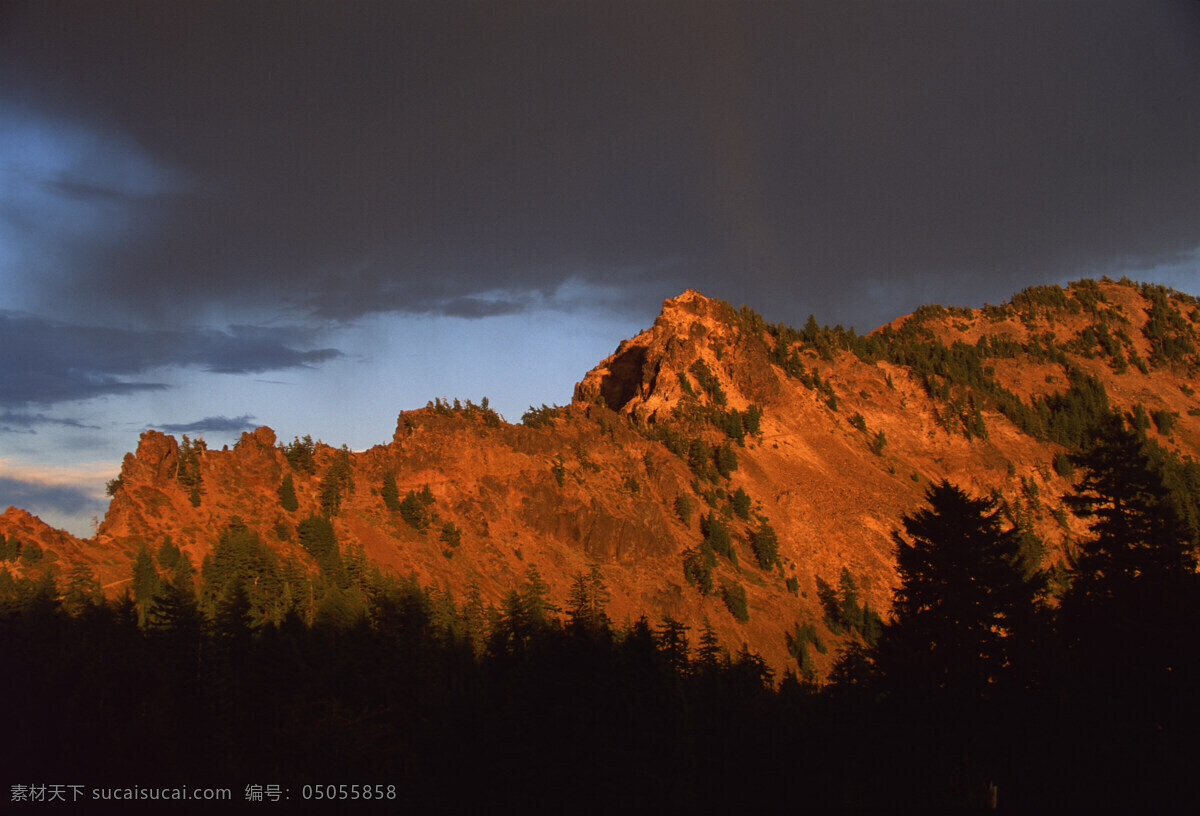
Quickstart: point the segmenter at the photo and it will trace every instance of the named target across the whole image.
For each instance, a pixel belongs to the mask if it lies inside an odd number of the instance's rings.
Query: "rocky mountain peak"
[[[122,483],[144,482],[155,484],[165,482],[175,475],[178,465],[178,448],[175,438],[156,430],[147,430],[142,433],[135,453],[125,455],[120,476]]]
[[[578,404],[598,404],[642,422],[659,422],[673,415],[680,403],[715,385],[731,405],[742,408],[777,391],[777,379],[770,371],[764,338],[743,326],[736,312],[726,303],[689,289],[677,296],[664,301],[660,314],[651,327],[620,344],[615,352],[590,371],[575,388],[574,401]]]

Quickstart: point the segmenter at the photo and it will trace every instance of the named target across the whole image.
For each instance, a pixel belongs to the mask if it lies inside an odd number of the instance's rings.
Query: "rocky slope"
[[[505,424],[485,407],[443,403],[400,414],[393,440],[364,451],[341,451],[322,444],[281,444],[269,427],[245,434],[231,450],[210,450],[151,430],[143,433],[136,452],[126,456],[109,510],[93,539],[79,540],[13,508],[0,517],[0,533],[47,551],[37,564],[14,558],[6,566],[16,574],[32,574],[50,564],[87,564],[111,593],[121,593],[133,554],[144,544],[153,551],[168,535],[198,566],[230,519],[239,518],[281,554],[312,564],[296,538],[298,521],[338,506],[332,520],[340,543],[380,566],[445,589],[460,600],[472,584],[496,603],[535,565],[556,603],[565,605],[571,577],[598,564],[612,596],[608,611],[615,620],[674,617],[696,630],[708,620],[732,651],[746,644],[779,670],[790,664],[787,635],[800,623],[815,623],[826,644],[838,639],[824,626],[817,579],[835,586],[846,569],[871,609],[885,611],[896,580],[889,539],[902,514],[920,507],[927,485],[944,478],[1001,501],[1009,518],[1029,531],[1030,554],[1048,567],[1065,558],[1085,528],[1060,508],[1073,480],[1060,455],[1072,444],[1075,425],[1098,398],[1138,417],[1159,443],[1186,456],[1200,449],[1196,301],[1161,288],[1085,280],[1069,287],[1028,289],[1003,306],[968,309],[926,307],[864,337],[810,323],[802,330],[766,323],[756,314],[689,291],[667,301],[653,326],[625,342],[578,383],[571,406],[531,411],[522,425]],[[731,552],[715,556],[711,592],[704,594],[685,575],[684,564],[704,549],[701,517],[710,512],[731,532]],[[383,493],[390,473],[401,498],[428,490],[416,518],[388,509]],[[764,567],[755,554],[766,523],[777,535],[779,560]],[[748,620],[735,617],[725,595],[744,591]],[[290,475],[298,507],[287,511],[278,490]],[[827,669],[832,654],[816,658]]]

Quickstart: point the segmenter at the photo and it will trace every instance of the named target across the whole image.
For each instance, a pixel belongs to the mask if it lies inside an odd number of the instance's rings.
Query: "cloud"
[[[139,379],[152,370],[191,365],[213,373],[262,372],[317,365],[342,355],[336,348],[300,349],[293,345],[304,340],[306,333],[297,329],[235,326],[226,329],[152,330],[123,329],[62,323],[23,313],[0,311],[0,346],[6,350],[0,361],[0,406],[16,407],[166,389],[166,383]]]
[[[263,312],[345,321],[381,311],[483,318],[528,308],[518,293],[551,291],[573,277],[616,286],[629,306],[649,288],[658,299],[689,285],[789,320],[809,313],[867,328],[917,304],[917,292],[951,292],[956,300],[998,300],[1027,284],[1107,271],[1120,260],[1142,267],[1196,247],[1200,208],[1200,80],[1200,6],[1194,3],[1074,3],[690,3],[584,2],[515,10],[505,4],[445,3],[268,4],[190,4],[165,16],[119,0],[94,8],[43,0],[12,15],[0,65],[0,83],[54,126],[17,130],[21,197],[7,212],[53,239],[20,243],[23,263],[49,272],[31,285],[43,313],[117,316],[162,329],[215,312],[246,325]],[[869,285],[899,294],[885,304],[860,295]],[[36,143],[54,146],[58,159],[36,152]]]
[[[302,350],[294,348],[290,344],[304,341],[308,332],[290,328],[272,328],[252,326],[232,326],[225,330],[205,329],[195,331],[185,343],[180,345],[175,361],[179,364],[196,364],[213,373],[236,374],[255,373],[299,367],[309,367],[338,358],[343,354],[335,348]]]
[[[52,417],[41,413],[34,414],[26,412],[5,411],[0,413],[0,433],[36,433],[35,426],[46,425],[54,425],[79,429],[98,430],[99,426],[88,424],[76,419]]]
[[[103,513],[107,505],[107,499],[103,497],[103,483],[117,474],[111,464],[66,467],[26,466],[9,459],[0,458],[0,507],[14,506],[23,508],[38,515],[51,514],[76,517]]]
[[[254,417],[250,415],[243,415],[238,417],[212,416],[186,424],[161,424],[153,426],[168,433],[233,433],[252,430],[258,426],[253,422]]]
[[[102,514],[107,506],[106,502],[95,497],[91,490],[65,485],[48,485],[0,476],[0,506],[14,506],[29,510],[38,515],[44,514],[46,508],[64,515]]]

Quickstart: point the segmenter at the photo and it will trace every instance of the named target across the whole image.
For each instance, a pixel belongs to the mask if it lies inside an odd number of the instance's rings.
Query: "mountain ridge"
[[[811,623],[827,644],[849,636],[828,621],[822,591],[849,575],[858,601],[885,614],[896,580],[890,537],[901,515],[920,505],[926,486],[943,478],[999,500],[1010,522],[1029,532],[1030,558],[1048,569],[1068,561],[1084,526],[1061,508],[1073,480],[1060,458],[1096,401],[1137,416],[1157,442],[1181,456],[1200,452],[1196,299],[1161,287],[1103,280],[1027,289],[1007,304],[973,309],[927,306],[862,336],[838,327],[788,327],[690,290],[666,301],[654,324],[621,344],[577,383],[571,406],[531,408],[520,425],[504,423],[485,404],[436,399],[423,409],[401,412],[392,441],[356,453],[301,439],[282,445],[269,427],[245,433],[229,451],[148,429],[125,460],[106,516],[91,539],[78,539],[11,508],[0,519],[0,533],[50,552],[40,560],[9,559],[17,578],[85,564],[109,593],[120,594],[130,580],[130,562],[142,546],[153,553],[167,536],[200,568],[224,529],[236,520],[312,575],[317,564],[300,539],[303,520],[328,515],[347,555],[462,598],[474,589],[496,604],[535,567],[555,603],[564,604],[573,577],[599,565],[611,594],[609,614],[616,620],[673,618],[697,632],[707,621],[732,650],[746,643],[778,670],[797,664],[792,632]],[[765,528],[777,538],[778,562],[759,557]],[[412,512],[388,508],[387,478],[406,502]],[[290,476],[297,509],[284,509],[281,490]],[[833,654],[809,654],[812,668],[827,670]],[[701,556],[709,559],[710,591],[703,590]]]

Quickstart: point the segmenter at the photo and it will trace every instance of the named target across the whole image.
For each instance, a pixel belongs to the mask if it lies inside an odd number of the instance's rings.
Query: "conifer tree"
[[[132,563],[132,597],[137,607],[139,624],[146,625],[148,615],[153,599],[158,593],[160,586],[158,571],[143,541]]]
[[[569,628],[576,631],[585,630],[590,625],[590,600],[586,577],[582,572],[578,572],[573,576],[568,595],[568,604],[566,610]]]
[[[737,470],[738,466],[737,456],[728,442],[722,444],[715,454],[715,464],[718,472],[724,479],[729,479],[733,472]]]
[[[757,530],[752,533],[751,540],[751,546],[760,568],[769,569],[779,563],[778,541],[777,534],[767,521],[763,518]]]
[[[861,632],[863,628],[863,608],[858,605],[858,588],[847,567],[843,567],[839,578],[838,597],[838,615],[839,623],[845,628]]]
[[[399,511],[401,504],[394,474],[389,470],[384,475],[380,493],[381,498],[388,510],[394,512]]]
[[[689,627],[670,616],[666,616],[655,635],[655,642],[659,652],[668,665],[679,674],[686,674],[690,669],[689,646],[687,634]]]
[[[714,671],[728,663],[728,655],[721,645],[715,631],[706,616],[704,621],[698,644],[696,664],[701,671]]]
[[[1059,611],[1060,628],[1069,648],[1078,650],[1087,663],[1105,663],[1105,670],[1120,668],[1111,655],[1112,646],[1119,643],[1128,672],[1137,674],[1173,672],[1196,631],[1197,562],[1192,534],[1180,511],[1180,503],[1165,484],[1163,471],[1151,457],[1141,434],[1113,416],[1097,427],[1089,444],[1070,459],[1083,473],[1074,494],[1064,499],[1074,514],[1090,521],[1092,537],[1084,542]]]
[[[171,536],[166,535],[159,547],[157,555],[157,561],[159,566],[163,569],[169,571],[176,569],[183,554],[179,547],[175,545]]]
[[[930,506],[901,519],[908,539],[898,531],[893,534],[901,586],[896,590],[892,621],[884,627],[879,642],[869,652],[889,687],[919,692],[941,691],[966,696],[984,696],[988,687],[1012,669],[1012,645],[1032,620],[1041,576],[1026,577],[1015,529],[1002,530],[995,501],[989,498],[973,498],[945,480],[930,486],[925,494]]]
[[[277,491],[281,507],[286,511],[293,512],[298,509],[298,501],[294,485],[292,474],[290,472],[285,474]]]
[[[86,564],[78,563],[69,571],[63,590],[63,608],[72,615],[79,615],[87,609],[102,605],[104,600],[101,588],[93,572]]]
[[[251,600],[240,577],[231,581],[217,603],[213,624],[214,634],[219,638],[236,645],[236,648],[244,648],[250,638],[254,621]]]
[[[549,599],[549,589],[536,566],[531,564],[526,569],[526,580],[520,594],[521,601],[531,623],[537,626],[545,626],[549,624],[551,615],[559,611]]]
[[[752,503],[750,496],[746,492],[743,488],[739,487],[733,494],[730,499],[731,506],[735,515],[742,519],[749,519]]]
[[[488,621],[486,609],[483,603],[481,591],[478,582],[473,581],[469,587],[463,603],[461,612],[465,633],[470,640],[477,655],[481,653],[488,634]]]
[[[575,631],[597,632],[610,626],[606,610],[609,593],[598,565],[593,564],[587,574],[580,572],[575,574],[568,595],[567,613],[569,625]]]
[[[202,651],[209,623],[200,608],[191,587],[172,581],[167,581],[154,598],[147,620],[147,627],[153,635],[164,643],[176,669],[182,672],[181,679],[189,685],[199,683]]]

